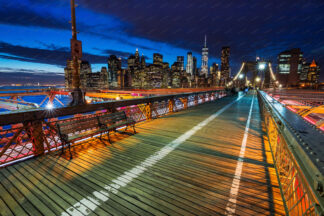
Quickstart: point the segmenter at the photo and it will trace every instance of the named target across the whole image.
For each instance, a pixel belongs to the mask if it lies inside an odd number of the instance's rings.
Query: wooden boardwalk
[[[126,133],[113,135],[113,145],[104,145],[97,139],[93,139],[73,148],[74,157],[71,161],[53,154],[32,159],[4,168],[0,170],[0,215],[155,215],[285,215],[284,209],[269,147],[262,128],[257,98],[249,95],[234,103],[235,98],[230,97],[202,105],[148,122],[137,125],[138,134],[132,135]],[[241,148],[250,112],[251,117],[245,150]],[[221,109],[231,103],[226,109]]]

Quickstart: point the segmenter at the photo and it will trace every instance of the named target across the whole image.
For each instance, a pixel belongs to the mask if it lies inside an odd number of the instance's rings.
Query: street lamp
[[[258,66],[259,70],[264,70],[266,66],[267,65],[263,62],[259,63]]]
[[[261,78],[260,77],[256,77],[255,81],[258,82],[262,81],[261,80]]]
[[[243,73],[242,75],[241,73],[239,76],[239,79],[243,79],[244,77]]]
[[[50,102],[46,105],[46,109],[50,110],[54,108],[53,104]]]

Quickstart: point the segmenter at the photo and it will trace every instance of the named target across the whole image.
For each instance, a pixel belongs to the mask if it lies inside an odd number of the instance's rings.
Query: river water
[[[47,89],[50,87],[48,86],[0,86],[0,94],[1,96],[1,93],[16,93],[25,92],[23,89]],[[45,99],[46,95],[38,95],[36,96],[23,96],[22,99],[27,102],[39,104]],[[62,95],[57,95],[56,97],[65,105],[66,105],[71,101],[71,97],[70,96]],[[53,104],[55,108],[59,107],[63,107],[62,106],[58,101],[54,100],[53,103]],[[11,111],[1,107],[1,103],[0,105],[0,113]],[[42,105],[43,109],[48,103],[48,99],[46,99],[46,100]],[[9,99],[9,97],[2,97],[0,96],[0,98],[4,98]],[[55,88],[61,88],[63,87],[59,86]],[[22,89],[21,91],[17,91],[17,90]],[[14,89],[15,91],[11,91]]]

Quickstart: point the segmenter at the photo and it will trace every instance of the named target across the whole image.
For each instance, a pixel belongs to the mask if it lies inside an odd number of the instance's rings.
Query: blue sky
[[[125,59],[138,48],[151,62],[153,53],[158,52],[164,55],[164,60],[172,64],[178,55],[186,56],[187,51],[192,51],[198,59],[198,66],[201,62],[201,48],[203,44],[204,34],[207,34],[210,51],[210,63],[215,62],[219,63],[220,51],[222,46],[231,46],[231,64],[233,73],[237,71],[242,60],[253,60],[257,55],[272,60],[276,64],[276,55],[281,51],[295,47],[300,47],[309,61],[314,58],[324,69],[324,41],[324,1],[320,0],[290,0],[282,1],[272,0],[244,1],[234,0],[230,1],[222,0],[217,1],[213,0],[196,1],[180,0],[123,0],[78,0],[77,15],[77,26],[80,33],[78,37],[83,43],[84,58],[90,61],[95,72],[103,66],[107,66],[107,59],[110,54],[115,54]],[[1,7],[0,12],[0,72],[12,72],[23,71],[45,73],[64,73],[63,68],[69,55],[69,41],[71,37],[69,0],[57,0],[53,1],[43,0],[0,0]]]

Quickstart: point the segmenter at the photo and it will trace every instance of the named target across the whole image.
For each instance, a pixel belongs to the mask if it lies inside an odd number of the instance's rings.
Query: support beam
[[[185,98],[180,98],[181,102],[183,103],[184,109],[187,109],[188,107],[188,100],[185,96]]]
[[[24,125],[27,130],[27,133],[31,141],[32,141],[34,154],[36,156],[44,154],[45,150],[44,149],[44,134],[43,130],[42,121],[38,120],[37,121],[25,122]]]
[[[174,112],[175,104],[175,102],[173,98],[171,98],[168,103],[169,113],[170,113]]]
[[[150,102],[146,104],[145,108],[145,112],[146,118],[147,120],[151,120],[152,118],[152,116],[153,106],[151,102]]]

